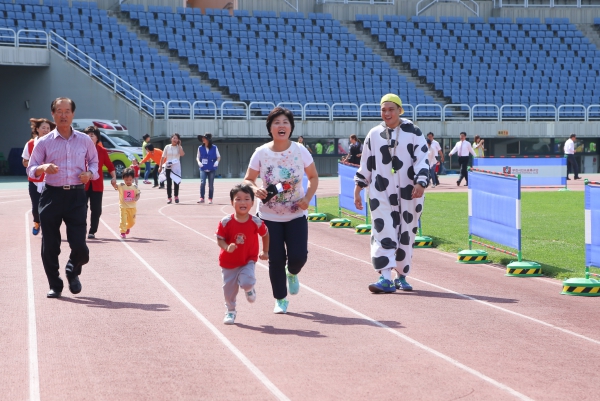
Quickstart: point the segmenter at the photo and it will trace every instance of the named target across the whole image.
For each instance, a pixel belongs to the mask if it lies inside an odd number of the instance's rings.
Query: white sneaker
[[[233,325],[235,322],[236,315],[236,311],[228,311],[225,315],[223,322],[224,324],[229,325]]]
[[[246,298],[249,303],[254,303],[256,299],[256,293],[255,288],[253,288],[249,291],[245,292]]]
[[[276,314],[283,314],[287,313],[287,309],[290,302],[286,299],[282,299],[280,300],[276,299],[274,310],[275,315]]]

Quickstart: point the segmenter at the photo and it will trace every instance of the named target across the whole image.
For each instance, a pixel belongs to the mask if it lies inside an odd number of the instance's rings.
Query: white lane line
[[[303,284],[302,288],[306,290],[363,319],[374,325],[379,327],[419,348],[436,356],[459,368],[492,385],[511,394],[521,400],[532,400],[532,399],[504,384],[499,382],[484,374],[434,349],[429,347],[394,329],[328,296]],[[165,217],[199,235],[215,243],[216,240],[164,214],[161,207],[158,212]],[[257,264],[266,269],[269,267],[259,262]]]
[[[28,340],[29,350],[28,354],[29,360],[29,401],[40,401],[40,395],[38,353],[38,349],[36,320],[34,296],[33,277],[31,254],[31,246],[29,224],[29,210],[25,214],[25,227],[26,249],[27,290],[28,306]]]
[[[600,341],[563,328],[541,320],[504,308],[452,290],[448,289],[426,281],[418,279],[411,275],[411,279],[433,287],[469,300],[471,300],[483,305],[532,321],[545,326],[579,338],[600,345]],[[371,262],[366,261],[334,250],[326,247],[309,242],[312,245],[329,251],[366,264],[371,266]]]
[[[185,298],[164,278],[144,259],[106,223],[102,218],[101,221],[104,225],[146,268],[184,305],[226,346],[248,369],[251,373],[255,375],[266,388],[279,400],[284,400],[289,401],[289,398],[281,391],[264,375],[260,369],[255,365],[236,347],[203,315]]]

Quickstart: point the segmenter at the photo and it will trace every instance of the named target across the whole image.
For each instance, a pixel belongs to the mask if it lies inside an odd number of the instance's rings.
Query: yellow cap
[[[385,95],[381,98],[380,104],[382,104],[385,102],[392,102],[394,103],[400,107],[402,107],[402,102],[399,96],[390,93]]]

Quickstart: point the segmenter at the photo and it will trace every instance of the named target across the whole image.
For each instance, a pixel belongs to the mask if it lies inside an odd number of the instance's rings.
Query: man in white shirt
[[[578,164],[575,157],[575,148],[576,134],[572,133],[569,139],[565,142],[564,147],[564,152],[567,158],[567,180],[570,180],[569,176],[569,170],[573,171],[575,180],[580,179],[579,175],[579,171]]]
[[[458,160],[460,167],[460,176],[457,182],[457,186],[459,186],[463,178],[465,178],[465,186],[468,186],[468,178],[467,169],[469,161],[469,155],[475,156],[475,154],[470,143],[466,139],[466,133],[461,131],[460,136],[460,140],[455,146],[449,154],[451,156],[456,153],[458,153]]]
[[[443,163],[444,163],[444,157],[440,144],[435,140],[434,139],[434,133],[430,131],[427,135],[427,138],[431,141],[430,150],[435,154],[436,158],[440,163],[440,168],[439,172],[441,172]],[[439,185],[439,181],[438,174],[434,174],[436,175],[431,177],[436,181],[432,183],[435,185]]]

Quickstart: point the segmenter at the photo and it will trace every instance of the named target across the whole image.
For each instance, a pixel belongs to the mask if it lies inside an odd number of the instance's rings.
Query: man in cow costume
[[[369,285],[369,289],[375,293],[390,293],[400,289],[407,291],[413,290],[406,280],[411,268],[414,238],[418,230],[418,222],[423,206],[423,193],[429,182],[428,147],[424,136],[421,131],[411,120],[399,118],[404,112],[400,98],[394,94],[387,94],[380,99],[382,123],[371,129],[365,140],[360,166],[355,177],[356,186],[354,196],[355,205],[360,211],[363,207],[359,191],[368,186],[369,204],[372,214],[371,259],[374,267],[381,275],[378,282]],[[392,282],[392,269],[397,270],[397,278]]]

